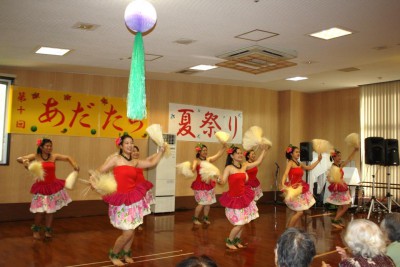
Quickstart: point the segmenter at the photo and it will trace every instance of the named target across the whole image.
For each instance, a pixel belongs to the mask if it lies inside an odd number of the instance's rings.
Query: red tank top
[[[137,168],[136,168],[132,166],[123,165],[121,166],[115,166],[113,170],[115,179],[117,183],[117,192],[120,193],[126,193],[131,191],[135,188],[136,184],[137,174]]]

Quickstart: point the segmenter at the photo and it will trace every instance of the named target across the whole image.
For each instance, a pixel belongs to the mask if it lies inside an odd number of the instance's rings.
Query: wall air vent
[[[263,73],[270,71],[293,66],[298,64],[288,61],[288,60],[296,58],[296,53],[288,53],[275,50],[258,46],[250,47],[234,51],[217,56],[217,57],[227,60],[215,65],[220,67],[224,67],[238,70],[254,74],[258,74]]]

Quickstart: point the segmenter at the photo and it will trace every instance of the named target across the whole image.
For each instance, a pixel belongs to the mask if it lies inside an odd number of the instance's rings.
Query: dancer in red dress
[[[36,154],[31,154],[17,158],[17,161],[22,164],[27,168],[34,161],[40,162],[41,167],[44,172],[42,179],[37,179],[35,183],[32,186],[30,192],[34,195],[30,207],[30,211],[35,214],[34,223],[31,228],[35,239],[41,239],[40,232],[43,228],[46,239],[52,237],[52,225],[55,212],[67,205],[72,201],[68,195],[64,188],[66,181],[56,178],[55,169],[55,161],[65,161],[69,162],[75,171],[79,171],[79,167],[75,161],[70,156],[54,153],[52,153],[53,149],[52,140],[44,138],[37,141],[38,148]],[[45,226],[41,227],[43,220],[45,221]]]
[[[202,181],[200,173],[200,168],[201,161],[207,161],[211,163],[215,161],[223,155],[226,145],[223,145],[221,149],[214,155],[208,158],[208,149],[203,143],[198,143],[195,148],[196,150],[196,158],[193,162],[192,166],[192,170],[197,172],[196,180],[192,183],[191,187],[194,191],[195,200],[198,204],[195,210],[194,215],[192,219],[194,224],[199,225],[201,224],[199,217],[202,210],[204,209],[203,223],[210,224],[209,215],[211,203],[212,204],[216,203],[215,192],[214,193],[215,184],[214,180],[209,183]]]
[[[260,182],[257,177],[258,169],[257,165],[255,167],[246,170],[246,171],[248,175],[248,179],[247,184],[250,185],[254,192],[255,192],[255,196],[254,200],[257,201],[263,196],[263,192],[261,187]],[[250,150],[245,153],[245,158],[248,163],[252,163],[256,160],[256,156],[254,150]]]
[[[299,148],[295,146],[290,145],[286,150],[287,165],[284,173],[282,177],[281,185],[283,190],[289,193],[288,191],[298,190],[298,193],[294,195],[289,197],[285,197],[285,202],[288,207],[296,213],[289,219],[287,227],[294,227],[303,214],[303,211],[308,209],[315,204],[315,200],[312,194],[309,190],[309,186],[303,179],[304,170],[311,170],[315,168],[322,158],[321,154],[318,155],[318,160],[311,165],[307,166],[299,161],[300,157],[300,152]]]
[[[122,230],[122,234],[118,237],[109,253],[109,257],[113,264],[117,266],[124,266],[123,260],[127,263],[132,263],[133,261],[131,254],[131,247],[134,237],[134,230],[143,223],[143,216],[145,216],[145,211],[149,209],[149,205],[145,198],[147,190],[144,186],[138,185],[138,169],[150,168],[156,165],[162,157],[165,147],[159,147],[159,153],[151,159],[141,160],[133,159],[132,154],[134,145],[132,136],[124,135],[115,141],[120,148],[119,154],[110,156],[102,166],[97,170],[102,173],[113,171],[117,187],[117,191],[110,195],[103,197],[104,201],[109,204],[109,216],[111,224],[116,228]]]
[[[266,147],[262,145],[262,151],[257,160],[251,163],[246,163],[242,164],[243,156],[241,149],[235,146],[233,146],[227,150],[228,154],[224,171],[222,177],[216,181],[221,184],[229,183],[229,190],[223,193],[219,200],[220,204],[225,207],[225,214],[229,221],[233,226],[228,238],[226,240],[226,246],[230,249],[244,248],[241,240],[241,236],[244,225],[259,217],[258,210],[254,200],[254,192],[249,185],[245,185],[248,178],[246,171],[247,170],[259,165],[264,157]]]
[[[332,194],[327,198],[326,202],[339,206],[334,219],[331,220],[332,224],[335,228],[341,229],[345,226],[341,218],[346,212],[350,206],[351,201],[351,197],[349,191],[348,185],[344,182],[343,177],[344,175],[343,168],[347,165],[358,150],[356,147],[346,160],[347,161],[342,162],[341,151],[335,150],[331,155],[331,159],[333,162],[328,177],[328,181],[330,184],[328,189]]]

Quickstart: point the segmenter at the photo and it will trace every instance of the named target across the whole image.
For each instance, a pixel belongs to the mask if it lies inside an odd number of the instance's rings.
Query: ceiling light
[[[69,52],[71,50],[67,49],[54,48],[48,47],[40,47],[35,53],[39,54],[52,55],[62,56]]]
[[[295,77],[288,78],[285,80],[292,81],[299,81],[309,79],[306,77],[302,77],[299,76]]]
[[[216,68],[217,68],[217,66],[209,65],[196,65],[198,66],[190,67],[190,69],[196,70],[200,70],[204,71],[209,70]]]
[[[335,28],[332,28],[318,32],[310,34],[310,36],[327,40],[343,36],[347,35],[352,34],[352,32],[342,29],[333,27]]]

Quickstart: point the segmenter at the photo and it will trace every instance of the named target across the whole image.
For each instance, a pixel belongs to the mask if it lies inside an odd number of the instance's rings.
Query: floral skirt
[[[61,190],[51,195],[34,194],[33,197],[30,207],[30,212],[35,213],[54,213],[58,210],[59,210],[63,207],[68,205],[72,200],[64,189],[61,189]]]
[[[225,209],[225,214],[231,224],[236,225],[242,225],[246,224],[255,219],[259,217],[258,209],[254,200],[249,205],[248,207],[240,209],[226,208]]]
[[[345,191],[343,192],[335,191],[337,192],[332,192],[330,196],[326,199],[326,202],[336,205],[342,206],[340,205],[346,205],[351,203],[351,197],[349,191]]]
[[[255,194],[254,201],[258,201],[263,195],[263,192],[261,186],[256,186],[258,187],[251,187]]]
[[[146,195],[144,199],[147,203],[148,208],[145,208],[143,211],[144,216],[151,214],[151,210],[150,205],[156,204],[155,203],[155,199],[153,194],[151,190],[148,190],[146,193]]]
[[[132,230],[136,228],[143,223],[143,219],[146,210],[150,210],[150,205],[143,199],[130,205],[123,204],[119,206],[114,206],[109,203],[109,215],[110,221],[113,226],[118,229],[125,230]]]
[[[315,204],[315,200],[313,196],[310,191],[307,191],[307,192],[296,197],[292,199],[288,200],[285,201],[286,205],[292,210],[296,211],[300,211],[307,210]]]
[[[216,203],[216,199],[214,189],[210,189],[212,190],[194,190],[194,194],[196,202],[201,205],[210,205]]]

